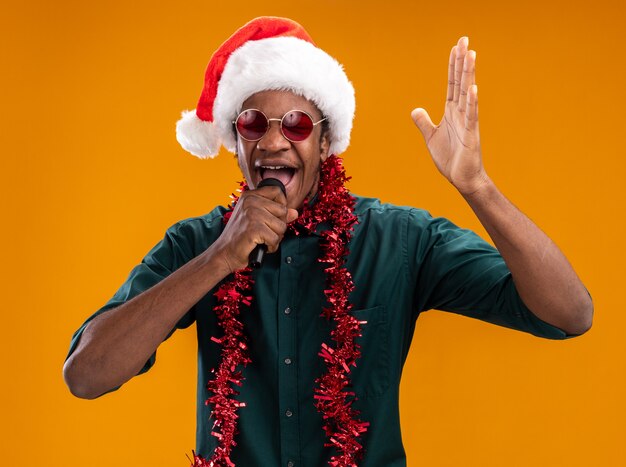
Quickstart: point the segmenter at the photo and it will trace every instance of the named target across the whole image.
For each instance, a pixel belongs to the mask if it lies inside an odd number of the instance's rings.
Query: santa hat
[[[235,152],[236,143],[232,123],[240,112],[243,102],[255,93],[266,90],[288,90],[304,97],[315,104],[329,123],[330,154],[340,154],[348,147],[355,108],[354,90],[341,65],[327,53],[316,47],[308,34],[301,25],[289,19],[274,17],[260,17],[249,22],[233,34],[212,56],[206,70],[203,90],[195,110],[183,112],[176,126],[177,140],[185,150],[200,158],[215,157],[222,145],[231,152]]]

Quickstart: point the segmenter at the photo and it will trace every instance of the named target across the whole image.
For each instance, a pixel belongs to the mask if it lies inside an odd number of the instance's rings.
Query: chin
[[[299,196],[295,198],[288,195],[287,206],[288,208],[292,209],[301,210],[302,207],[304,203],[304,199],[306,199]]]

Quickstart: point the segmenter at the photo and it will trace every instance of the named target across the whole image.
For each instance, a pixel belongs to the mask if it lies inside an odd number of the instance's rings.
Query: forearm
[[[79,397],[94,398],[111,389],[122,384],[137,374],[149,358],[184,314],[230,272],[226,264],[221,261],[214,245],[202,254],[180,268],[156,285],[125,303],[94,318],[85,329],[78,346],[64,365],[64,377],[72,393]]]
[[[489,234],[510,270],[517,289],[526,306],[538,317],[572,335],[581,334],[590,328],[592,320],[593,306],[587,291],[566,258],[553,241],[507,199],[497,188],[490,179],[486,178],[480,188],[472,193],[463,195]]]

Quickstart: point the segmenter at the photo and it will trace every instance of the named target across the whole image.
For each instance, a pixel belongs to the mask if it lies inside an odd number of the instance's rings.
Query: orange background
[[[205,66],[212,51],[243,22],[262,14],[288,16],[302,23],[321,46],[344,64],[357,92],[357,112],[352,144],[345,156],[353,192],[420,207],[485,234],[465,202],[437,172],[409,115],[412,107],[423,106],[438,120],[444,106],[448,51],[460,35],[467,35],[476,50],[483,154],[487,170],[504,192],[560,245],[595,298],[595,327],[584,337],[555,343],[438,311],[424,314],[419,320],[401,388],[402,430],[410,466],[625,466],[626,377],[623,296],[624,172],[625,53],[620,29],[626,22],[622,1],[437,2],[299,1],[167,2],[107,2],[3,2],[0,18],[1,81],[2,215],[2,385],[1,464],[34,466],[40,458],[48,466],[187,466],[185,455],[195,446],[195,332],[191,329],[179,332],[160,348],[157,367],[116,392],[93,402],[74,399],[63,384],[61,369],[72,332],[111,296],[132,268],[171,224],[226,202],[240,177],[232,156],[224,153],[214,161],[201,161],[185,153],[174,139],[174,124],[182,110],[196,106]]]

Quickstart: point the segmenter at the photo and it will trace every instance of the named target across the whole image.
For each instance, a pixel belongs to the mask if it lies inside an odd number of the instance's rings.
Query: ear
[[[329,154],[330,142],[328,136],[328,132],[325,132],[322,136],[320,140],[320,157],[322,162],[323,162],[328,158]]]

